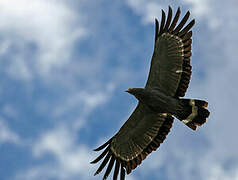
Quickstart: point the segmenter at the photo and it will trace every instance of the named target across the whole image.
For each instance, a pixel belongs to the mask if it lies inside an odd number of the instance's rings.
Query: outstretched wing
[[[128,174],[140,164],[145,159],[148,154],[157,149],[164,140],[169,132],[173,122],[173,117],[165,113],[157,114],[153,113],[144,105],[140,103],[138,105],[132,114],[116,135],[104,144],[94,151],[98,151],[106,148],[99,157],[90,163],[96,163],[104,158],[104,159],[95,174],[95,175],[101,172],[108,162],[109,162],[105,173],[103,179],[106,179],[110,173],[114,164],[115,164],[113,179],[116,180],[118,176],[120,169],[120,179],[123,180],[125,177],[125,172]]]
[[[190,81],[191,73],[190,56],[192,55],[191,51],[192,35],[192,31],[189,31],[195,23],[194,19],[185,26],[190,14],[189,10],[175,29],[175,27],[178,21],[180,14],[180,7],[177,11],[172,22],[172,10],[169,6],[168,16],[166,21],[166,15],[162,9],[162,20],[161,18],[160,29],[157,19],[155,21],[155,41],[154,52],[152,57],[150,70],[147,82],[146,87],[158,88],[168,95],[174,97],[183,97],[188,87]]]

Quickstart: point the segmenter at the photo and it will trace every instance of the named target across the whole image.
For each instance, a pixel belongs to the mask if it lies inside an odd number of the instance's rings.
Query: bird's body
[[[132,92],[129,91],[129,94],[130,93],[136,97],[139,101],[148,107],[148,109],[150,109],[152,113],[164,113],[175,114],[176,112],[176,107],[177,107],[179,103],[178,99],[172,97],[167,95],[158,88],[130,88]]]
[[[179,24],[177,24],[180,14],[179,7],[172,21],[172,10],[169,6],[167,21],[163,9],[160,27],[157,19],[155,22],[155,39],[154,52],[152,57],[150,71],[146,84],[144,88],[129,88],[126,92],[135,96],[138,100],[138,104],[133,112],[128,119],[114,136],[101,146],[94,150],[97,151],[104,150],[92,163],[96,163],[103,159],[95,175],[101,172],[108,163],[103,179],[106,179],[114,166],[113,180],[117,179],[120,171],[120,179],[125,180],[125,173],[129,174],[134,169],[153,151],[155,151],[165,139],[171,128],[175,117],[193,130],[195,130],[206,122],[209,112],[206,108],[208,104],[205,100],[189,99],[184,98],[187,89],[191,78],[191,70],[190,59],[191,55],[192,33],[191,29],[195,22],[194,19],[184,27],[191,13],[187,12]]]

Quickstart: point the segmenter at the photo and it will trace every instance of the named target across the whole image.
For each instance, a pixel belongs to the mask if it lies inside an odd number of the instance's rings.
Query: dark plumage
[[[172,20],[172,9],[169,7],[167,19],[163,9],[160,27],[156,18],[155,23],[155,39],[154,52],[152,57],[150,70],[147,82],[145,88],[130,88],[126,91],[136,97],[139,101],[137,106],[129,118],[115,135],[103,145],[94,150],[99,151],[105,149],[92,163],[96,163],[103,159],[95,175],[101,172],[108,163],[103,179],[106,179],[114,166],[113,179],[116,180],[120,176],[121,180],[125,179],[125,172],[128,174],[139,165],[151,152],[156,150],[165,139],[171,128],[175,116],[186,125],[193,130],[205,123],[210,111],[206,109],[208,102],[200,100],[182,98],[187,90],[190,80],[192,68],[190,64],[192,38],[192,31],[190,30],[195,23],[195,19],[191,21],[185,26],[190,14],[189,10],[177,26],[180,15],[180,7]]]

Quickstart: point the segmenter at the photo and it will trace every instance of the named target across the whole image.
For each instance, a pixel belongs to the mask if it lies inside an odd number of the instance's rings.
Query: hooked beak
[[[131,88],[130,88],[126,90],[124,90],[126,91],[124,92],[131,93]]]

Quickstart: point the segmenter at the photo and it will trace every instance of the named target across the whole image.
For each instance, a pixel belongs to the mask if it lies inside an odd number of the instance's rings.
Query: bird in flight
[[[114,165],[113,180],[117,180],[120,173],[120,180],[125,180],[125,173],[130,174],[151,152],[156,150],[165,139],[171,128],[175,117],[193,130],[205,123],[210,113],[206,108],[209,104],[203,100],[183,98],[190,82],[192,68],[190,63],[192,38],[192,33],[191,29],[195,23],[194,19],[189,22],[185,27],[185,25],[190,15],[189,11],[187,12],[178,25],[177,24],[181,12],[179,7],[172,19],[172,10],[169,6],[167,18],[164,11],[162,9],[162,17],[160,26],[157,19],[155,19],[155,33],[154,50],[151,62],[150,71],[146,84],[144,88],[130,88],[125,91],[135,96],[138,100],[138,105],[128,119],[116,134],[104,144],[94,150],[97,151],[104,150],[92,163],[96,163],[102,160],[100,165],[95,174],[99,174],[107,164],[107,167],[103,179],[106,180]]]

